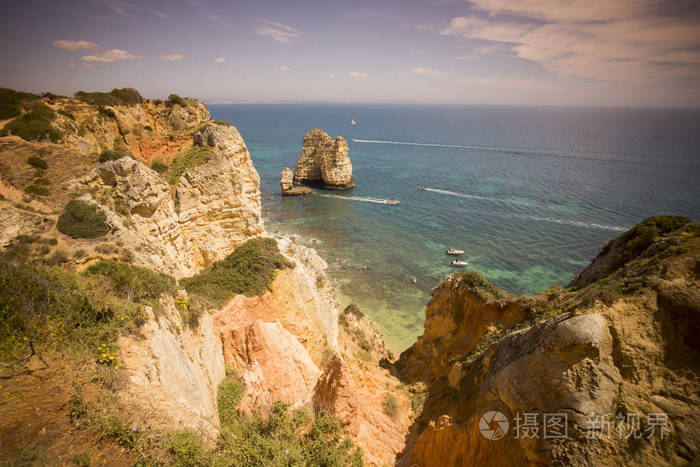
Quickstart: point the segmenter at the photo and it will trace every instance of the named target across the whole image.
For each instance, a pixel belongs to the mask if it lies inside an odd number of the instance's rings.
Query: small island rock
[[[325,188],[342,190],[354,187],[354,182],[352,176],[352,164],[348,155],[348,146],[344,138],[339,135],[334,141],[322,130],[317,128],[310,131],[304,136],[302,150],[295,167],[293,184],[303,184],[320,185]]]

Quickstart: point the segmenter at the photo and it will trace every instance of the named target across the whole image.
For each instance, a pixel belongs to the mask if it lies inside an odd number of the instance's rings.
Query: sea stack
[[[344,138],[340,136],[333,140],[322,130],[317,128],[310,131],[304,136],[302,150],[295,167],[293,183],[323,186],[324,188],[342,190],[355,187],[352,175],[352,164],[348,155],[348,146]]]
[[[303,195],[311,193],[312,189],[305,187],[293,187],[293,172],[289,167],[285,167],[285,169],[281,172],[280,181],[281,191],[283,196],[290,196]]]

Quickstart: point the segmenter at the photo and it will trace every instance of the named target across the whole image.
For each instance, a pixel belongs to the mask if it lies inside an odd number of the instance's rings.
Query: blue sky
[[[70,94],[78,90],[104,90],[126,86],[135,87],[148,97],[163,97],[172,92],[213,102],[331,101],[340,102],[413,102],[538,105],[700,106],[700,2],[645,0],[492,0],[258,1],[156,0],[139,2],[120,0],[66,0],[45,2],[40,1],[6,2],[0,24],[0,86]]]

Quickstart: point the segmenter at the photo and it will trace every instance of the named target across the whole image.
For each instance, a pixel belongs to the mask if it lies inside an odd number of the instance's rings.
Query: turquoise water
[[[235,125],[244,137],[260,176],[267,231],[298,234],[326,258],[343,303],[356,302],[377,321],[394,351],[407,347],[422,331],[423,313],[431,290],[452,268],[444,251],[448,246],[465,250],[464,260],[499,286],[515,294],[533,294],[553,284],[565,285],[595,256],[605,241],[650,215],[677,213],[700,219],[700,110],[486,107],[458,106],[284,104],[276,105],[209,105],[213,119],[225,119]],[[317,126],[334,136],[343,135],[349,143],[356,189],[340,192],[317,190],[313,196],[282,198],[279,193],[279,175],[284,166],[294,167],[305,132]],[[398,207],[376,202],[386,198],[399,199]]]

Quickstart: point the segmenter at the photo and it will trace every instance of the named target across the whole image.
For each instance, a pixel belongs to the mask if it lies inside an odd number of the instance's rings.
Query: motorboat
[[[385,202],[387,204],[394,205],[398,205],[399,203],[399,201],[398,200],[390,199],[386,199]]]
[[[451,255],[460,255],[464,254],[464,250],[460,250],[451,248],[446,250],[446,254]]]
[[[356,125],[356,123],[353,117],[351,120],[351,125],[354,126]]]
[[[426,187],[424,186],[419,186],[418,189],[424,191],[426,190]]]
[[[464,261],[456,260],[452,260],[454,261],[451,261],[452,266],[459,267],[464,267],[468,265],[468,263]]]

